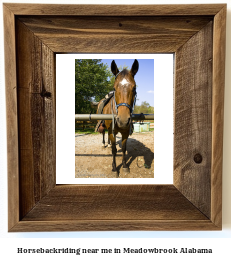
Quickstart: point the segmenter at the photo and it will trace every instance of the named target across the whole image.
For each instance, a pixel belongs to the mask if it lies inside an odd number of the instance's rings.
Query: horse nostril
[[[129,125],[131,118],[129,116],[128,120],[127,125]]]

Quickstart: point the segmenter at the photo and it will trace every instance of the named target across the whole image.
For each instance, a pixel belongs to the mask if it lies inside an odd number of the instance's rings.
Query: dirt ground
[[[102,134],[95,135],[93,134],[75,134],[75,178],[113,178],[117,177],[112,172],[112,150],[107,145],[107,133],[105,136],[106,146],[102,148]],[[122,161],[122,148],[121,144],[122,138],[120,132],[116,137],[117,154],[116,158],[117,170],[119,174],[119,178],[154,178],[154,132],[133,133],[128,139],[127,144],[126,161],[130,169],[130,173],[123,172]]]

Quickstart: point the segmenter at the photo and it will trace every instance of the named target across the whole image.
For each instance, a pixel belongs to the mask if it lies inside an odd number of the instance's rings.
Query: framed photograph
[[[173,68],[174,54],[168,54],[56,54],[56,184],[173,184],[173,77]],[[124,172],[122,165],[122,136],[119,132],[116,137],[116,143],[117,151],[116,160],[119,180],[112,171],[112,149],[110,145],[108,147],[108,132],[106,129],[105,138],[105,144],[102,143],[103,135],[96,131],[97,121],[93,122],[89,121],[89,116],[97,112],[85,100],[84,96],[90,92],[89,99],[98,92],[102,99],[107,95],[106,83],[111,89],[115,79],[114,75],[106,76],[111,70],[111,62],[114,60],[118,65],[120,70],[124,67],[130,69],[134,61],[134,56],[139,64],[139,70],[135,76],[136,88],[136,102],[134,106],[133,114],[148,113],[153,117],[155,104],[155,129],[153,120],[149,120],[142,122],[133,120],[133,133],[128,137],[127,144],[126,161],[129,167],[129,172]],[[74,113],[88,113],[87,119],[84,123],[81,121],[74,122]],[[102,89],[98,87],[98,82],[99,72],[92,74],[93,69],[96,70],[101,68],[102,79],[105,78]],[[70,91],[69,99],[64,99],[63,94],[63,86]],[[82,107],[75,110],[76,103],[83,103]],[[75,88],[78,96],[75,100]],[[92,84],[88,83],[91,76]],[[154,128],[156,138],[154,143]],[[75,136],[72,134],[75,127]],[[78,78],[73,76],[78,73]],[[155,165],[154,162],[154,150],[155,152]],[[165,152],[165,157],[160,156]],[[163,148],[168,148],[163,152]],[[167,174],[162,175],[163,171]]]
[[[7,111],[8,191],[8,230],[12,232],[35,231],[153,230],[222,230],[222,161],[225,54],[226,4],[192,5],[122,5],[112,5],[80,5],[4,4],[5,72]],[[57,74],[57,64],[58,56],[63,54],[88,55],[107,55],[114,59],[118,55],[131,55],[132,59],[137,59],[141,55],[172,54],[174,58],[173,71],[173,87],[171,91],[173,95],[173,147],[171,182],[167,184],[163,183],[136,183],[133,178],[130,184],[121,179],[122,183],[114,182],[114,179],[104,179],[110,182],[86,182],[66,183],[56,181],[57,165],[64,160],[61,176],[69,176],[68,151],[63,159],[57,157],[59,153],[57,138],[61,140],[57,130],[60,113],[66,113],[59,101],[58,94],[67,102],[73,100],[72,94],[64,79],[63,87],[58,89]],[[160,164],[160,176],[167,176],[165,165],[170,164],[164,159],[170,147],[164,145],[164,137],[159,155],[163,164],[155,157],[155,164]]]

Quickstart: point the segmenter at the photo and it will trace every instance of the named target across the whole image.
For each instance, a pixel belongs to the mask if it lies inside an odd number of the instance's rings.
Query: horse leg
[[[126,152],[126,146],[129,133],[127,134],[122,134],[122,152],[123,154],[122,159],[123,171],[127,173],[131,172],[130,171],[128,165],[126,163],[126,156],[125,158]]]
[[[110,142],[111,144],[110,140],[110,136],[108,131],[108,148],[112,147],[111,146],[111,145]]]
[[[102,148],[105,148],[105,129],[102,133],[103,135]]]
[[[114,138],[114,136],[110,131],[110,134],[108,130],[109,135],[112,145],[112,153],[113,157],[112,168],[112,172],[115,172],[113,173],[117,172],[116,167],[116,155],[117,151],[116,146],[116,135]]]

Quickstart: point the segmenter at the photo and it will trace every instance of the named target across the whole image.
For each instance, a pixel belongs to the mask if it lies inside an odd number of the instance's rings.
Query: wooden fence
[[[105,119],[110,119],[112,118],[112,114],[76,114],[75,117],[75,130],[79,130],[94,129],[97,123],[97,120],[102,119],[107,120]],[[133,120],[140,121],[138,120],[147,121],[154,120],[154,114],[133,114],[132,117]]]
[[[94,129],[97,123],[97,121],[75,121],[75,130],[83,130],[90,129]]]

